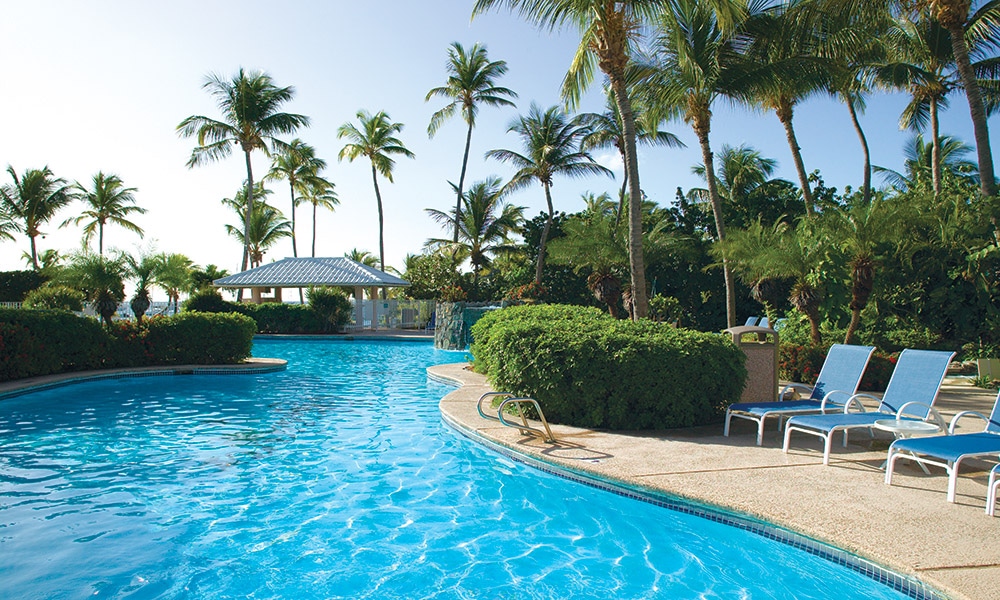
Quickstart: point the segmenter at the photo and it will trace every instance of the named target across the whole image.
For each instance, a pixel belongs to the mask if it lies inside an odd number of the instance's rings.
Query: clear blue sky
[[[195,140],[178,138],[175,125],[191,114],[219,117],[214,101],[201,87],[208,72],[229,76],[239,68],[266,70],[278,84],[295,86],[296,96],[286,110],[311,116],[313,125],[298,134],[331,164],[326,175],[336,183],[341,205],[334,213],[320,212],[318,256],[339,256],[355,247],[377,253],[377,216],[368,162],[338,163],[337,127],[353,118],[358,109],[383,110],[406,127],[399,136],[416,155],[416,160],[399,159],[393,184],[380,182],[384,201],[387,263],[401,268],[404,254],[419,252],[426,240],[444,232],[425,215],[424,208],[447,209],[453,201],[447,181],[457,180],[466,130],[458,117],[428,140],[426,129],[431,114],[443,106],[442,100],[423,101],[428,90],[444,83],[447,48],[452,41],[485,43],[493,60],[507,60],[510,72],[500,83],[519,93],[518,110],[535,102],[545,107],[559,102],[558,89],[579,40],[575,31],[541,32],[504,11],[470,21],[471,3],[463,0],[301,1],[192,1],[152,2],[40,0],[6,3],[0,26],[0,54],[5,68],[0,105],[0,168],[10,164],[19,172],[48,165],[58,177],[86,182],[98,170],[115,173],[138,190],[138,203],[150,211],[134,220],[147,231],[145,240],[113,226],[106,231],[106,245],[134,252],[139,245],[187,255],[199,264],[238,270],[242,246],[225,234],[223,225],[237,220],[219,201],[236,193],[246,174],[241,156],[190,170],[185,165]],[[795,123],[807,170],[820,169],[829,186],[860,185],[862,158],[845,106],[819,96],[798,108]],[[778,176],[796,180],[783,130],[774,115],[719,104],[714,111],[712,143],[716,153],[725,145],[749,144],[779,162]],[[689,148],[640,150],[640,177],[647,196],[664,206],[673,201],[676,189],[703,185],[690,169],[702,160],[690,127],[678,121],[665,127],[680,136]],[[875,164],[900,170],[903,146],[912,134],[898,130],[898,115],[907,98],[898,94],[873,97],[863,120]],[[518,139],[505,133],[516,109],[483,109],[474,134],[467,182],[511,172],[502,165],[482,159],[485,150],[518,147]],[[553,190],[555,209],[572,212],[582,208],[581,192],[616,191],[617,181],[595,178],[581,181],[556,180]],[[76,213],[70,206],[48,225],[38,247],[71,251],[80,247],[80,228],[56,226]],[[965,97],[956,95],[943,117],[942,132],[973,142]],[[23,269],[27,239],[20,235],[16,242],[0,242],[0,270]],[[530,187],[510,197],[534,216],[545,206],[541,188]],[[300,254],[308,254],[310,207],[298,208]],[[287,185],[277,181],[269,202],[290,213]],[[581,107],[589,112],[603,110],[599,81]],[[267,252],[265,262],[292,255],[290,240]],[[254,158],[255,178],[264,174],[270,161],[260,152]],[[595,156],[622,176],[617,155]]]

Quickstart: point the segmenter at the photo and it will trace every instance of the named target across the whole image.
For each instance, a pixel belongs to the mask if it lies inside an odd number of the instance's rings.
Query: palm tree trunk
[[[974,128],[981,185],[981,192],[984,197],[993,197],[997,194],[986,113],[979,86],[970,62],[963,24],[954,19],[945,19],[938,15],[941,22],[948,30],[951,38],[954,57],[966,95]]]
[[[871,196],[871,172],[872,172],[869,146],[866,137],[862,128],[854,105],[853,98],[849,95],[845,94],[845,103],[847,104],[853,125],[858,136],[862,146],[864,159],[863,176],[863,201],[866,205],[870,202]]]
[[[634,308],[632,312],[634,321],[646,317],[648,313],[648,301],[646,288],[642,242],[642,213],[641,192],[637,160],[635,119],[622,72],[608,73],[623,125],[625,137],[625,166],[629,187],[629,257],[632,292]]]
[[[469,123],[462,165],[458,186],[455,216],[455,227],[454,231],[453,242],[457,244],[459,237],[461,217],[461,208],[464,185],[464,180],[466,175],[467,165],[471,144],[471,138],[474,124],[470,121]]]
[[[714,168],[714,158],[709,143],[710,123],[707,118],[695,117],[693,125],[701,147],[705,169],[708,190],[717,232],[718,241],[723,241],[725,237],[725,230],[721,200],[718,193]],[[736,323],[735,294],[734,280],[727,259],[723,257],[723,268],[726,296],[727,327],[734,327]],[[707,109],[703,113],[708,114]]]
[[[102,222],[98,222],[99,234],[99,255],[103,257],[103,238],[104,226]]]
[[[931,158],[932,180],[932,188],[935,197],[939,197],[941,190],[941,165],[939,132],[938,109],[937,98],[932,96],[929,101],[930,103],[929,110],[931,137],[932,135]]]
[[[316,253],[315,249],[316,241],[316,229],[317,207],[318,205],[314,203],[313,205],[312,226],[312,233],[311,256],[315,257]]]
[[[295,196],[294,181],[291,177],[289,180],[291,199],[291,234],[293,249],[293,257],[297,258],[296,227],[296,205]],[[298,290],[300,300],[300,304],[304,304],[303,288],[299,287]]]
[[[372,169],[373,182],[377,201],[379,228],[379,246],[380,270],[385,271],[384,254],[384,219],[382,201],[377,181],[377,171],[373,162]],[[383,300],[385,297],[385,288],[381,288],[380,295]]]
[[[247,183],[246,204],[244,220],[244,228],[243,232],[244,242],[243,254],[241,264],[241,272],[247,270],[249,255],[249,240],[248,236],[253,206],[253,178],[250,151],[245,149],[245,160],[247,172]],[[237,295],[237,302],[242,302],[243,294],[243,288],[239,288]]]
[[[616,228],[619,224],[625,209],[625,200],[628,187],[629,178],[628,177],[628,171],[626,170],[623,175],[623,180],[619,195],[618,210],[615,219]],[[625,157],[624,153],[621,153],[621,157],[624,165],[625,162]]]
[[[793,161],[799,178],[805,205],[805,212],[807,217],[813,215],[813,199],[810,188],[807,175],[801,155],[800,148],[797,141],[792,123],[793,109],[792,103],[783,97],[779,103],[776,113],[785,130],[787,140],[793,157]]]
[[[550,192],[550,186],[543,182],[543,188],[545,192],[548,210],[547,217],[540,239],[538,256],[536,262],[535,285],[541,285],[547,241],[553,219],[554,210]]]
[[[36,271],[40,270],[37,260],[36,241],[35,235],[31,235],[29,234],[31,254],[31,258],[33,269]]]

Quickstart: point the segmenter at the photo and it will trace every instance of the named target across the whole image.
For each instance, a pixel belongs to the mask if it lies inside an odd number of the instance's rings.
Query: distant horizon
[[[430,115],[446,104],[442,99],[423,100],[430,89],[445,84],[448,44],[485,44],[491,60],[506,60],[509,73],[497,83],[518,92],[517,110],[481,108],[473,135],[467,184],[495,174],[507,179],[513,170],[482,155],[491,148],[519,148],[515,135],[506,133],[509,122],[533,102],[545,107],[561,103],[558,90],[580,39],[576,31],[543,32],[502,10],[470,21],[472,3],[437,0],[421,3],[391,0],[376,7],[368,4],[291,2],[279,10],[260,0],[203,4],[187,0],[159,6],[110,0],[89,4],[57,0],[9,5],[0,27],[0,53],[17,58],[6,63],[10,91],[0,98],[0,109],[9,117],[0,136],[0,166],[12,165],[18,173],[48,165],[57,177],[85,182],[98,171],[118,174],[148,212],[132,219],[147,231],[144,239],[110,224],[105,230],[105,247],[135,252],[138,247],[186,255],[201,267],[209,264],[238,273],[242,245],[225,233],[223,225],[237,220],[219,201],[238,192],[246,171],[240,153],[217,163],[190,169],[185,166],[196,141],[178,137],[174,128],[190,114],[220,118],[215,103],[202,86],[207,73],[229,76],[241,68],[266,71],[279,86],[294,86],[297,95],[282,110],[311,116],[312,126],[287,137],[304,139],[330,164],[325,174],[335,183],[342,204],[333,212],[319,210],[317,256],[341,256],[356,248],[378,254],[377,217],[368,161],[338,162],[337,126],[355,119],[356,110],[383,111],[406,126],[399,136],[417,159],[398,158],[393,183],[379,180],[386,211],[386,264],[401,269],[405,254],[422,252],[425,240],[447,233],[424,213],[425,208],[448,210],[454,200],[448,181],[458,181],[466,130],[460,115],[445,123],[431,140],[426,133]],[[863,157],[845,105],[818,94],[797,107],[794,124],[807,171],[819,171],[828,187],[860,187]],[[775,115],[722,103],[713,106],[712,150],[717,156],[725,145],[748,145],[779,164],[774,176],[798,183],[783,130]],[[640,182],[649,199],[665,207],[672,204],[677,190],[705,185],[691,170],[702,158],[689,125],[677,120],[663,126],[686,142],[686,149],[640,148]],[[872,94],[862,119],[875,165],[902,171],[903,150],[914,134],[897,128],[906,94]],[[623,169],[616,152],[599,152],[594,159],[616,172],[616,178],[556,179],[552,191],[557,212],[581,211],[583,192],[618,194]],[[80,248],[80,227],[57,228],[82,205],[75,203],[50,220],[39,240],[39,252],[52,248],[66,254]],[[964,96],[956,92],[942,118],[941,132],[973,146],[972,125]],[[16,233],[16,242],[0,241],[0,270],[25,270],[26,236]],[[533,185],[509,197],[511,203],[527,207],[526,216],[535,217],[546,205],[541,188]],[[309,255],[312,207],[301,206],[296,210],[299,256]],[[598,80],[583,99],[579,112],[603,112],[604,98]],[[287,183],[274,182],[269,202],[291,218]],[[292,256],[291,240],[284,240],[266,253],[264,263]],[[254,178],[260,181],[270,161],[259,151],[253,157]],[[226,23],[220,33],[199,23]],[[267,35],[237,35],[246,30]]]

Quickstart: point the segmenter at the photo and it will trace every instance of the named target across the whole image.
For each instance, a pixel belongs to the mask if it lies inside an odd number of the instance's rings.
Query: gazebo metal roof
[[[356,287],[405,287],[411,285],[408,281],[349,259],[337,257],[323,258],[288,258],[213,281],[216,287],[244,288],[257,287],[272,287],[279,288],[306,287],[316,285]]]

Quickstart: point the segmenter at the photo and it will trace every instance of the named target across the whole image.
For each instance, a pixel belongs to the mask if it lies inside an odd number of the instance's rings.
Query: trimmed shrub
[[[256,329],[253,319],[243,315],[188,312],[169,318],[151,318],[145,324],[149,330],[143,341],[151,349],[153,364],[217,364],[237,363],[249,357],[252,349],[252,339]]]
[[[554,306],[521,306],[494,311],[474,327],[477,370],[484,369],[494,388],[537,399],[549,420],[583,427],[621,429],[651,429],[692,426],[718,421],[727,405],[738,400],[746,378],[743,355],[727,336],[672,328],[649,321],[617,321],[596,310]]]
[[[47,357],[43,344],[23,324],[0,322],[0,381],[5,381],[33,376],[48,366],[52,361]],[[54,365],[48,368],[55,368]]]
[[[215,313],[239,313],[246,314],[247,311],[241,305],[224,300],[219,292],[213,289],[203,289],[192,294],[182,305],[182,311],[189,311]]]
[[[306,294],[309,307],[317,316],[324,325],[324,332],[336,332],[349,323],[351,318],[352,305],[344,293],[338,289],[324,286],[325,287],[310,287]]]
[[[82,311],[84,307],[85,295],[80,291],[61,285],[50,285],[33,290],[26,295],[23,304],[23,308],[40,309],[47,309],[73,311]]]
[[[110,338],[96,319],[79,317],[70,312],[51,310],[25,310],[8,309],[0,311],[0,322],[22,325],[27,328],[42,346],[45,356],[40,362],[31,366],[29,370],[35,375],[42,375],[57,372],[102,368],[106,365],[103,354],[110,342]]]
[[[249,304],[242,306],[247,310],[246,314],[256,321],[258,333],[285,334],[318,333],[325,331],[325,324],[320,316],[307,306],[278,303],[264,303],[260,304]]]

